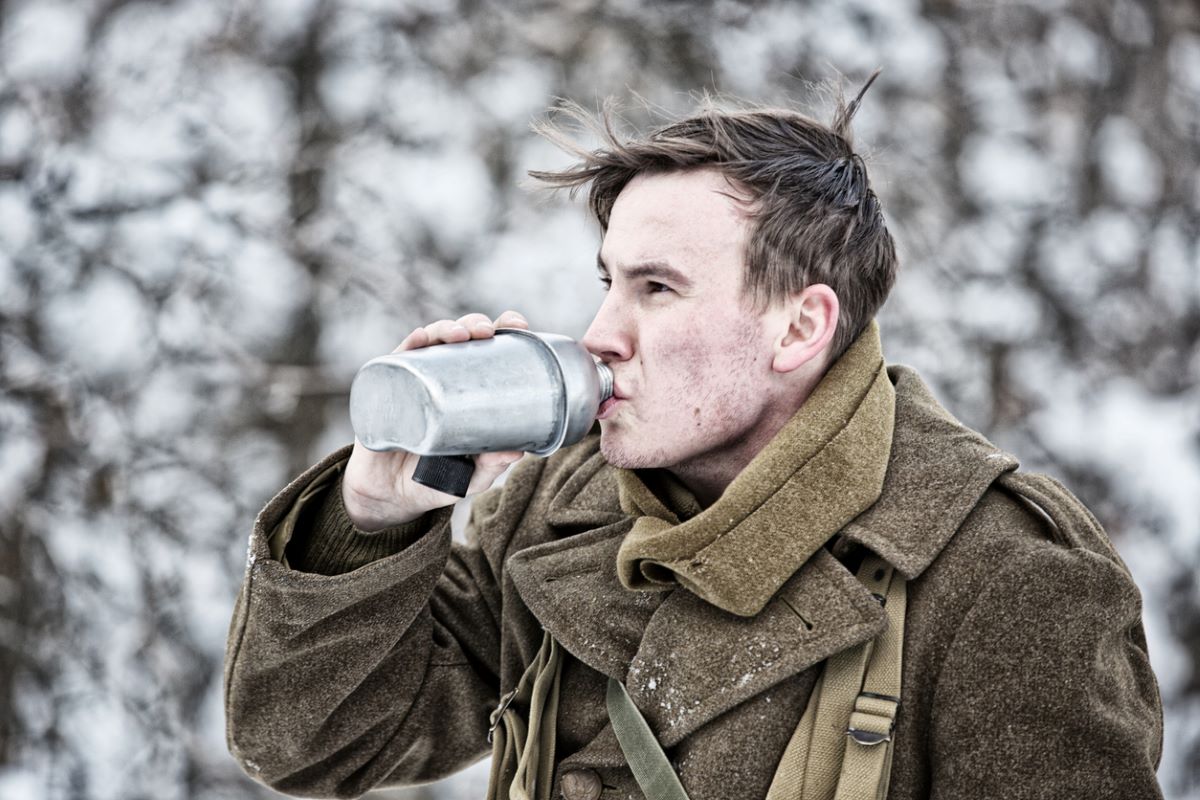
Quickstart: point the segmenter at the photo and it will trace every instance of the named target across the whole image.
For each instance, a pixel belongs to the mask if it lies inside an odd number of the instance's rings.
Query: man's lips
[[[599,407],[596,416],[596,420],[604,420],[610,416],[619,403],[623,402],[623,398],[619,398],[614,395],[605,400]]]
[[[626,398],[617,386],[614,384],[613,395],[600,404],[596,417],[597,420],[603,420],[610,416],[615,410],[619,403],[623,402]]]

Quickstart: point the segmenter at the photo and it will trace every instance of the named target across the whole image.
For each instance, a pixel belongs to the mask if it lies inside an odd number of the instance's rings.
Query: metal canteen
[[[595,361],[583,346],[566,336],[501,327],[493,338],[425,347],[374,358],[358,370],[350,391],[350,417],[355,436],[366,448],[377,451],[401,450],[421,455],[415,480],[459,496],[464,496],[474,465],[468,456],[485,452],[521,450],[544,456],[583,438],[591,427],[600,404],[612,394],[612,374],[608,367]]]

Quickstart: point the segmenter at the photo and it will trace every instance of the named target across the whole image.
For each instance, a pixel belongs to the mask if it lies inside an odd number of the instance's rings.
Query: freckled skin
[[[756,312],[741,301],[747,219],[744,207],[728,196],[731,186],[714,170],[639,176],[627,185],[615,203],[600,254],[612,284],[583,341],[590,351],[612,367],[618,391],[626,397],[602,423],[602,452],[613,465],[629,468],[667,467],[695,492],[703,503],[711,502],[784,423],[796,406],[781,395],[786,386],[772,371],[772,333],[769,312]],[[630,268],[663,261],[684,277],[683,282],[662,274],[634,276]]]

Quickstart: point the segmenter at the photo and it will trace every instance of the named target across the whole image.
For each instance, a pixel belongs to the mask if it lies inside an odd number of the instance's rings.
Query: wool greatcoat
[[[552,796],[574,800],[642,798],[609,723],[604,702],[607,678],[621,680],[670,758],[692,800],[763,798],[825,659],[882,631],[884,611],[849,569],[869,549],[909,579],[902,690],[889,798],[1160,798],[1155,772],[1161,748],[1161,707],[1142,632],[1139,592],[1095,520],[1056,483],[1016,473],[1017,461],[950,417],[911,369],[884,366],[874,324],[834,366],[797,414],[712,506],[702,510],[666,473],[617,471],[600,455],[597,435],[548,457],[523,459],[503,485],[475,502],[465,543],[452,542],[448,509],[376,534],[357,531],[340,504],[340,477],[348,451],[337,452],[302,475],[266,506],[253,527],[245,579],[230,631],[224,675],[229,749],[252,777],[284,793],[353,797],[379,785],[434,781],[488,754],[489,714],[535,658],[547,630],[564,650]]]

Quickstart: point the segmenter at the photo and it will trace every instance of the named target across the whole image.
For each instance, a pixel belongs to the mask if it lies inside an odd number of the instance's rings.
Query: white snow
[[[414,68],[384,82],[381,112],[386,112],[388,119],[404,139],[419,144],[438,142],[448,147],[462,147],[469,143],[472,127],[461,123],[474,113],[466,99],[442,76],[430,70]]]
[[[1188,224],[1180,214],[1168,214],[1158,225],[1151,240],[1149,256],[1149,282],[1157,302],[1174,314],[1185,314],[1189,304],[1195,304],[1200,295],[1200,243],[1187,233]]]
[[[1098,260],[1112,271],[1128,275],[1135,273],[1138,265],[1137,261],[1144,239],[1144,233],[1136,220],[1122,210],[1112,207],[1101,207],[1093,212],[1085,222],[1086,232],[1092,251]]]
[[[1189,90],[1194,93],[1200,93],[1200,34],[1193,31],[1181,30],[1172,34],[1168,49],[1168,59],[1171,67],[1170,78],[1173,83],[1177,83],[1185,90]]]
[[[279,72],[244,59],[230,57],[214,60],[208,64],[205,76],[204,101],[211,115],[206,121],[220,133],[213,136],[214,143],[221,145],[222,155],[235,163],[248,163],[260,168],[270,165],[281,166],[289,162],[298,144],[299,132],[289,113],[291,88]]]
[[[194,377],[184,370],[165,365],[155,370],[138,388],[132,416],[132,432],[140,438],[150,440],[176,437],[189,431],[202,411],[204,401],[196,394]]]
[[[1135,0],[1114,0],[1109,29],[1114,37],[1125,44],[1141,48],[1148,47],[1153,42],[1154,24],[1145,7]]]
[[[31,484],[40,473],[46,447],[28,406],[3,399],[0,403],[0,430],[3,434],[0,438],[0,513],[7,515],[13,514],[24,501]]]
[[[407,336],[411,329],[434,320],[413,320],[411,326],[401,321],[399,311],[392,312],[358,293],[328,300],[335,308],[327,308],[319,344],[322,361],[330,366],[331,371],[344,377],[347,386],[358,368],[372,358],[389,353]]]
[[[990,341],[1002,341],[1012,343],[1028,343],[1039,332],[1042,319],[1036,299],[1028,289],[999,282],[989,284],[982,281],[975,281],[966,285],[959,296],[961,313],[960,320],[964,331],[972,332]]]
[[[87,16],[71,4],[55,2],[51,0],[26,1],[7,11],[4,28],[0,31],[0,66],[12,81],[49,85],[63,84],[74,78],[82,68],[86,54],[87,32]]]
[[[946,67],[947,54],[942,35],[934,24],[917,16],[904,15],[891,20],[881,37],[880,65],[884,70],[881,79],[885,76],[888,83],[896,82],[914,88],[928,86],[940,80]]]
[[[40,796],[44,787],[40,776],[30,769],[21,765],[14,765],[0,770],[0,797],[11,798],[31,798]]]
[[[28,307],[30,301],[28,288],[12,260],[4,251],[0,248],[0,312],[11,314],[15,316],[24,312]]]
[[[745,9],[739,9],[739,15],[747,18],[740,24],[718,24],[713,31],[712,42],[725,83],[719,88],[736,93],[746,92],[761,84],[763,77],[777,75],[784,67],[785,60],[793,51],[794,43],[820,22],[800,8],[789,4],[783,4],[745,15]]]
[[[465,243],[480,235],[486,228],[492,212],[490,178],[480,158],[472,151],[446,148],[435,151],[422,151],[399,155],[400,160],[389,169],[378,171],[372,179],[380,190],[386,182],[390,201],[388,211],[393,217],[393,223],[410,236],[425,230],[434,236],[439,246],[451,253],[460,252]],[[360,168],[378,170],[379,166],[361,162]]]
[[[1107,48],[1097,35],[1077,19],[1069,15],[1064,15],[1055,19],[1047,32],[1045,49],[1046,55],[1052,58],[1066,79],[1087,83],[1102,83],[1108,78],[1109,64]]]
[[[603,298],[603,292],[595,270],[595,253],[599,243],[594,225],[573,207],[516,212],[509,231],[501,235],[481,258],[472,264],[462,283],[462,291],[484,310],[496,315],[509,308],[524,312],[535,329],[556,331],[576,337],[582,335]]]
[[[1096,135],[1095,143],[1098,150],[1099,164],[1106,188],[1116,200],[1135,206],[1149,205],[1158,199],[1162,191],[1163,169],[1157,157],[1147,146],[1143,140],[1141,132],[1130,119],[1115,115],[1108,118],[1101,126]]]
[[[96,2],[12,0],[0,36],[0,513],[33,531],[47,558],[23,563],[50,603],[61,584],[63,627],[24,631],[23,653],[51,675],[51,691],[17,674],[16,709],[31,736],[16,765],[0,772],[0,797],[221,798],[253,794],[224,748],[219,658],[252,514],[288,479],[295,447],[316,458],[351,439],[342,389],[363,360],[391,349],[414,325],[470,308],[525,310],[535,328],[580,336],[603,296],[593,270],[599,231],[579,203],[519,191],[511,177],[572,160],[525,129],[559,93],[592,107],[609,92],[682,111],[701,84],[679,79],[691,66],[673,53],[643,52],[608,18],[581,17],[589,3],[551,4],[533,18],[499,5],[451,9],[441,0],[337,0],[319,31],[321,116],[298,117],[289,59],[319,0],[128,2],[92,32]],[[918,0],[710,5],[705,12],[620,0],[605,11],[639,25],[650,38],[694,35],[695,52],[711,69],[702,84],[771,103],[808,96],[804,82],[841,75],[848,93],[877,65],[884,69],[854,126],[905,259],[898,286],[882,317],[889,360],[915,363],[956,415],[991,425],[995,394],[986,346],[1007,344],[1009,389],[1033,410],[988,432],[1036,468],[1038,459],[1092,469],[1114,487],[1099,510],[1113,512],[1113,533],[1143,592],[1151,653],[1168,707],[1163,782],[1176,800],[1200,733],[1200,704],[1186,691],[1194,660],[1168,616],[1200,553],[1200,420],[1193,386],[1200,354],[1175,336],[1200,295],[1200,254],[1193,225],[1200,173],[1172,174],[1195,155],[1170,143],[1194,140],[1200,91],[1200,34],[1177,26],[1156,30],[1136,0],[1084,15],[1076,1],[1054,0],[1025,9],[969,4],[956,11],[960,25],[939,24]],[[1080,351],[1069,362],[1042,299],[1019,271],[1031,256],[1039,277],[1081,323]],[[1121,75],[1131,82],[1093,131],[1096,81],[1108,78],[1120,46],[1155,66]],[[685,716],[668,662],[638,672],[671,724]],[[750,641],[718,691],[732,693],[778,656]],[[294,219],[290,176],[320,168],[316,213]],[[440,798],[480,796],[487,761],[427,791]],[[309,378],[331,393],[311,419],[292,418],[296,390]],[[334,151],[297,153],[301,131],[319,123]],[[961,188],[983,213],[969,216],[948,201]],[[68,732],[53,760],[42,742],[50,729]],[[1179,207],[1158,207],[1168,181],[1183,193]],[[1079,193],[1093,167],[1101,180],[1097,198]],[[957,164],[943,160],[960,135],[964,148]],[[1155,394],[1160,384],[1186,386],[1182,395]],[[1046,27],[1023,30],[1026,13]]]
[[[146,304],[139,292],[129,281],[108,271],[101,271],[75,289],[54,297],[42,313],[47,332],[64,359],[85,374],[101,376],[140,373],[153,359],[157,349]]]
[[[359,122],[371,114],[382,111],[383,92],[387,77],[380,65],[358,59],[341,59],[331,64],[321,75],[319,82],[319,91],[322,104],[339,124],[349,126]]]
[[[545,108],[546,98],[552,95],[553,71],[548,65],[523,59],[509,58],[497,62],[489,69],[472,79],[467,88],[473,100],[488,114],[512,130],[524,130],[528,125],[530,119],[540,114]]]
[[[294,261],[273,242],[249,237],[234,254],[221,285],[225,295],[215,310],[227,330],[239,340],[250,344],[252,350],[258,350],[276,341],[285,327],[283,323],[309,300],[312,281],[303,267]]]
[[[965,145],[959,163],[959,171],[971,196],[986,206],[1024,206],[1044,204],[1053,200],[1059,189],[1055,166],[1028,142],[1015,136],[1001,136],[988,133],[979,133],[971,136]]]
[[[37,134],[33,118],[26,109],[19,106],[13,106],[0,112],[0,164],[16,162],[25,157],[35,146]]]
[[[33,210],[29,204],[26,191],[20,185],[0,184],[0,253],[15,254],[27,247],[35,240],[37,232],[37,220]]]
[[[1051,452],[1070,453],[1072,458],[1122,476],[1116,487],[1129,505],[1154,509],[1167,520],[1174,535],[1167,545],[1181,556],[1200,552],[1200,493],[1194,490],[1200,483],[1200,468],[1188,432],[1200,431],[1200,405],[1177,403],[1168,398],[1158,398],[1126,379],[1109,379],[1104,393],[1094,393],[1081,388],[1079,394],[1058,394],[1057,402],[1034,414],[1031,420]]]

